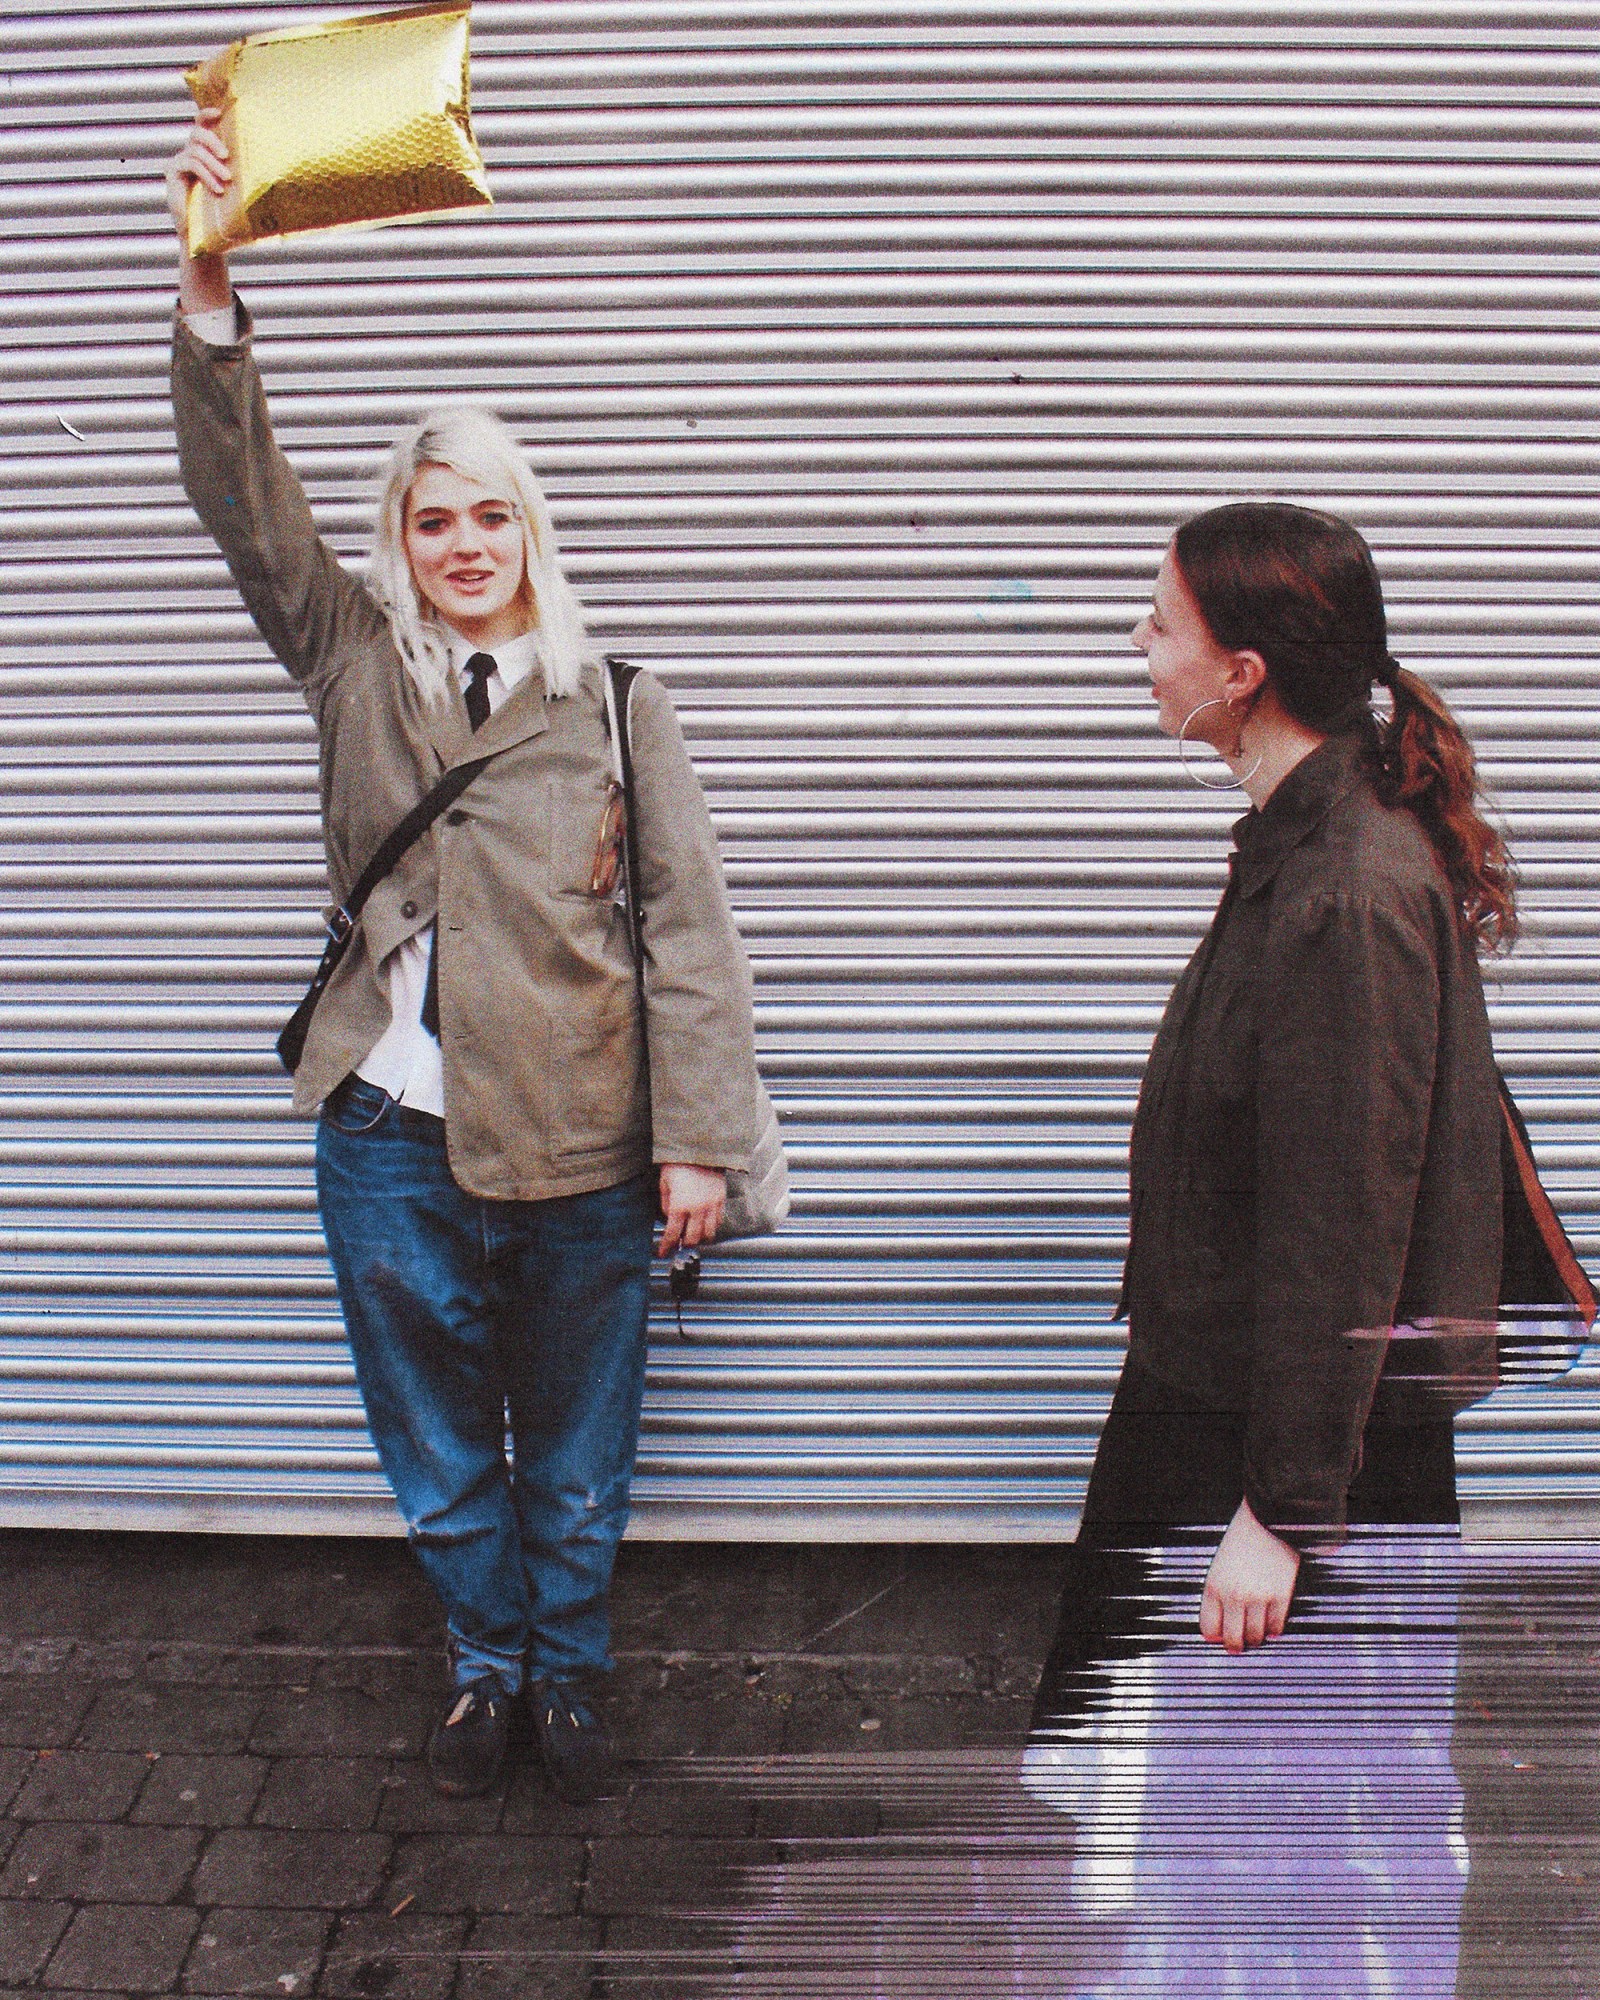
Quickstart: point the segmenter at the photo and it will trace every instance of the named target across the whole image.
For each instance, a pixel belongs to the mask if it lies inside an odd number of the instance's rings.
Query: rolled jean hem
[[[522,1654],[508,1655],[488,1651],[476,1645],[467,1645],[452,1633],[449,1643],[449,1657],[453,1685],[459,1691],[485,1675],[491,1675],[498,1680],[509,1698],[520,1694],[528,1676]]]

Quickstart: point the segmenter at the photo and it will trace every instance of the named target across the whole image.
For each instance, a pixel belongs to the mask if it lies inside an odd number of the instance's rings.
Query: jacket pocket
[[[589,784],[551,779],[548,798],[549,844],[549,888],[553,894],[585,897],[604,909],[610,897],[593,893],[592,885],[603,838],[607,833],[608,783]]]
[[[603,1151],[649,1135],[639,1034],[632,986],[619,984],[608,989],[598,1007],[577,1017],[556,1020],[552,1040],[556,1154],[565,1155]]]

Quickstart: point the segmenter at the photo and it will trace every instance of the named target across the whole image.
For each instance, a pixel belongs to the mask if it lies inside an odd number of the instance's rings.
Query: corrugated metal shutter
[[[1600,715],[1594,622],[1593,15],[1553,4],[1097,4],[485,5],[475,23],[477,121],[499,198],[489,216],[241,255],[280,431],[337,546],[357,558],[379,450],[425,399],[471,394],[510,416],[546,476],[574,575],[606,640],[668,676],[708,787],[757,973],[764,1058],[791,1132],[799,1198],[783,1235],[720,1256],[685,1343],[661,1317],[638,1490],[640,1529],[657,1534],[1038,1536],[1069,1524],[1121,1344],[1108,1318],[1123,1237],[1125,1128],[1161,1000],[1215,901],[1233,802],[1193,791],[1157,734],[1129,632],[1174,520],[1216,498],[1271,492],[1328,503],[1371,531],[1389,585],[1398,650],[1448,693],[1477,737],[1522,858],[1531,934],[1494,989],[1499,1042],[1582,1250],[1600,1253],[1600,856],[1591,809]],[[179,66],[286,9],[45,4],[8,25],[5,783],[0,1520],[280,1527],[391,1525],[351,1383],[313,1209],[307,1128],[291,1119],[269,1042],[316,953],[321,882],[310,731],[178,493],[163,382],[172,266],[155,177],[183,127]],[[1462,1422],[1466,1490],[1502,1522],[1565,1519],[1600,1489],[1600,1375],[1586,1369],[1553,1392],[1503,1395]]]

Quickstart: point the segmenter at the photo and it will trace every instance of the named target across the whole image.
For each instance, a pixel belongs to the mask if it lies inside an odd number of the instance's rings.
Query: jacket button
[[[468,812],[464,809],[458,807],[450,810],[446,815],[446,823],[453,826],[460,825],[468,819]]]
[[[408,898],[401,906],[401,914],[403,918],[409,920],[416,916],[418,907],[415,901]]]

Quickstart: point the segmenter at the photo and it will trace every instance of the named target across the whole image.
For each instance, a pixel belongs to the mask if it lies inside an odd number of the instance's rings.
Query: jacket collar
[[[1232,829],[1236,848],[1229,865],[1239,895],[1253,897],[1269,886],[1286,857],[1313,834],[1335,802],[1362,782],[1365,747],[1356,735],[1330,737],[1301,761],[1281,781],[1262,808],[1250,810]]]
[[[431,707],[426,722],[429,740],[444,769],[488,753],[497,752],[543,732],[548,726],[543,677],[537,663],[513,688],[476,733],[472,731],[466,712],[460,672],[464,659],[479,648],[452,633],[449,703]]]

